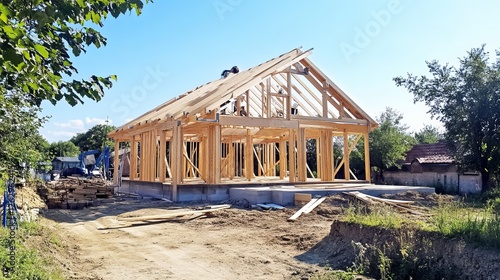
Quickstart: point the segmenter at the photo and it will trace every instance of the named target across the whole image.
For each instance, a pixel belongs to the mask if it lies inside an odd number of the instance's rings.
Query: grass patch
[[[18,230],[16,230],[13,239],[12,236],[11,231],[6,228],[0,227],[0,266],[2,269],[11,268],[9,275],[4,275],[0,273],[0,279],[6,279],[3,277],[8,276],[8,279],[22,279],[53,280],[65,279],[62,273],[59,269],[53,269],[53,264],[48,260],[43,258],[38,250],[29,246],[27,241],[34,236],[44,235],[42,226],[36,222],[22,222]],[[15,247],[14,249],[15,255],[13,263],[10,262],[10,240],[15,240]]]
[[[488,202],[483,208],[473,208],[462,202],[453,202],[455,203],[440,204],[433,218],[431,222],[436,231],[445,236],[452,237],[461,237],[469,241],[485,246],[500,248],[500,216],[497,204]]]
[[[339,270],[335,270],[337,271],[329,271],[321,273],[316,274],[309,278],[311,280],[352,280],[356,279],[357,274],[350,272]]]
[[[369,208],[366,205],[358,203],[351,204],[345,211],[344,221],[354,223],[356,223],[368,226],[387,228],[400,228],[403,224],[405,220],[402,215],[399,214],[389,207],[381,205],[375,205]]]

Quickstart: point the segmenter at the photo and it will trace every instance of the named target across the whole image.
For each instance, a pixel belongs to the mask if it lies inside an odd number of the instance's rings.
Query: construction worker
[[[224,78],[228,77],[229,74],[232,73],[234,74],[239,73],[239,68],[237,66],[233,66],[230,70],[224,70],[221,74],[221,78]]]

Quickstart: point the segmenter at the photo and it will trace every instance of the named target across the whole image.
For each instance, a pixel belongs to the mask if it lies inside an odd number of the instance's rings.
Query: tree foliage
[[[395,81],[397,86],[403,86],[414,95],[414,102],[422,101],[430,108],[429,113],[441,121],[446,129],[445,137],[455,152],[455,157],[464,169],[478,170],[482,173],[483,185],[483,190],[486,190],[490,175],[499,173],[500,155],[500,51],[496,51],[497,59],[493,64],[489,60],[489,55],[483,47],[475,48],[468,52],[466,56],[459,60],[461,66],[455,67],[447,64],[443,65],[434,60],[427,63],[431,77],[423,76],[418,77],[410,74],[405,77],[395,77]]]
[[[31,95],[31,101],[38,105],[44,100],[48,100],[54,104],[63,98],[71,105],[82,103],[84,96],[97,101],[102,98],[104,88],[109,88],[117,77],[113,75],[106,77],[92,76],[85,80],[64,80],[78,72],[71,61],[70,53],[76,57],[86,51],[86,47],[92,45],[98,48],[106,44],[106,40],[95,28],[87,26],[93,24],[103,26],[103,20],[109,15],[116,17],[134,9],[139,15],[144,3],[139,0],[101,0],[85,1],[81,0],[71,1],[67,0],[53,1],[29,0],[0,1],[0,43],[2,47],[0,51],[0,94],[4,95],[13,92]]]
[[[418,144],[431,144],[436,143],[443,139],[443,137],[438,128],[434,127],[430,125],[425,125],[422,129],[414,134],[415,140],[416,140]]]
[[[0,95],[0,173],[6,175],[21,176],[28,170],[21,167],[28,167],[33,166],[38,162],[46,159],[46,149],[48,144],[46,140],[38,134],[38,129],[45,119],[40,119],[37,115],[40,111],[37,107],[24,106],[27,98],[24,95],[14,94],[8,97]],[[14,102],[2,102],[7,98],[11,98]]]
[[[50,144],[49,149],[49,153],[51,158],[59,156],[64,157],[75,157],[79,155],[80,151],[79,147],[74,144],[73,142],[69,141],[57,141],[59,142],[54,142]]]
[[[415,143],[414,138],[407,132],[408,128],[405,124],[402,123],[403,115],[394,109],[388,107],[377,119],[380,125],[369,134],[370,154],[370,161],[371,165],[376,167],[381,171],[386,170],[392,167],[399,166],[399,162],[405,159],[405,155]]]
[[[14,0],[8,1],[0,0],[0,169],[10,174],[18,173],[20,164],[33,164],[47,156],[35,145],[43,139],[38,134],[38,130],[47,119],[38,117],[41,101],[47,100],[54,104],[63,99],[71,105],[82,103],[85,97],[98,102],[102,97],[104,89],[112,86],[112,81],[117,79],[115,75],[105,77],[91,76],[83,80],[70,79],[78,71],[71,61],[71,56],[76,57],[85,52],[87,47],[94,46],[98,48],[106,44],[106,40],[94,27],[103,25],[103,21],[110,15],[114,17],[134,11],[139,15],[144,4],[150,0],[94,0],[90,1],[76,0]]]
[[[107,137],[108,133],[116,129],[116,127],[108,125],[102,124],[98,124],[93,127],[84,133],[79,133],[75,136],[69,140],[76,145],[81,151],[96,150],[102,150],[104,146],[110,146],[110,149],[114,147],[114,142]]]

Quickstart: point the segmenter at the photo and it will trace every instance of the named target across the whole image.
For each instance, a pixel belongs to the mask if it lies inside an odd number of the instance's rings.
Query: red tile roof
[[[434,163],[432,164],[441,163],[453,163],[454,161],[453,157],[450,151],[445,143],[436,143],[432,144],[423,144],[415,145],[407,154],[405,163],[410,163],[414,160],[418,160],[421,163]]]

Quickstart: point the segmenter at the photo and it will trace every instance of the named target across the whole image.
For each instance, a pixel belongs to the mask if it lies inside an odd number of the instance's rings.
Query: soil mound
[[[379,279],[385,276],[391,275],[393,279],[500,279],[500,252],[494,249],[480,248],[466,243],[462,240],[446,238],[436,233],[428,232],[410,228],[392,229],[385,229],[365,226],[338,221],[334,221],[331,227],[330,234],[308,251],[298,257],[299,261],[316,262],[337,269],[355,268],[360,269]]]

